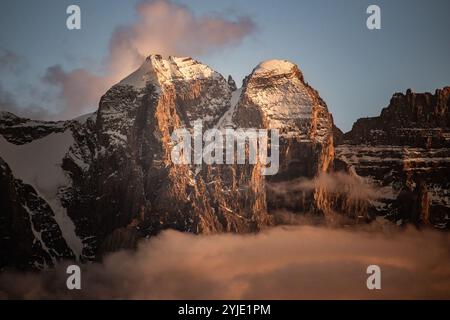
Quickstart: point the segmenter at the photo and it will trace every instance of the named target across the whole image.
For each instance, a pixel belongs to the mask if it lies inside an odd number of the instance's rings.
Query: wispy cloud
[[[110,41],[110,54],[107,59],[111,72],[118,78],[124,77],[140,64],[146,56],[152,53],[160,53],[166,55],[188,55],[195,56],[213,53],[225,47],[239,44],[241,40],[255,30],[255,25],[249,17],[241,17],[234,21],[215,15],[196,17],[192,11],[187,7],[164,0],[156,0],[154,1],[143,1],[135,8],[139,18],[134,24],[117,28]]]
[[[11,72],[18,73],[24,69],[26,67],[27,63],[25,58],[5,48],[0,48],[0,71],[3,72]]]
[[[62,119],[69,119],[81,114],[94,110],[101,96],[113,83],[110,77],[103,77],[94,74],[85,69],[77,69],[67,72],[59,65],[55,65],[46,69],[46,73],[42,78],[43,82],[50,85],[56,86],[59,90],[57,99],[62,103],[63,108],[59,110],[55,117]]]

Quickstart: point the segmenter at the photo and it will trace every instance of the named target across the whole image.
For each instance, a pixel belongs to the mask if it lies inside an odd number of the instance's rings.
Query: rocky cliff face
[[[319,187],[306,190],[299,190],[295,188],[283,188],[282,194],[273,191],[290,181],[300,179],[313,179],[321,174],[331,170],[334,158],[333,135],[333,119],[320,95],[310,86],[305,81],[303,75],[297,66],[287,61],[277,60],[271,60],[260,63],[245,80],[240,98],[233,114],[232,121],[236,127],[247,127],[269,129],[277,129],[280,133],[280,169],[276,175],[267,177],[267,201],[270,212],[286,209],[299,213],[312,212],[324,214],[323,202],[320,195],[324,191]]]
[[[377,214],[386,216],[400,224],[411,222],[418,224],[429,224],[439,228],[449,228],[450,203],[449,198],[450,182],[449,178],[450,170],[450,87],[437,90],[434,94],[428,93],[414,93],[409,89],[406,94],[398,93],[394,94],[388,107],[384,109],[379,117],[360,119],[354,124],[353,129],[342,137],[342,142],[336,149],[337,161],[351,169],[358,175],[369,179],[383,190],[383,197],[377,201],[373,203],[373,209]]]
[[[271,129],[278,129],[281,135],[280,150],[280,170],[275,179],[294,179],[298,177],[313,177],[320,172],[324,172],[328,170],[333,159],[333,136],[332,132],[333,120],[326,105],[317,92],[305,82],[302,74],[296,65],[286,61],[271,60],[262,63],[255,68],[250,76],[245,79],[242,93],[233,116],[233,122],[239,127],[245,127]]]
[[[392,103],[379,118],[358,121],[351,133],[344,134],[334,126],[332,117],[318,93],[306,83],[298,67],[287,61],[273,60],[260,63],[244,81],[243,87],[238,89],[231,76],[227,79],[207,66],[192,59],[152,55],[132,74],[111,88],[101,99],[97,112],[70,121],[48,122],[23,119],[6,112],[0,113],[0,246],[2,254],[0,268],[40,269],[52,266],[63,258],[84,261],[100,259],[104,253],[122,248],[134,248],[140,238],[152,236],[167,228],[196,233],[239,232],[255,232],[276,222],[275,214],[286,210],[295,214],[312,214],[331,221],[340,214],[354,221],[370,221],[376,214],[385,215],[396,221],[416,221],[448,228],[448,178],[448,154],[446,137],[448,125],[448,88],[433,95],[395,95]],[[174,146],[171,136],[175,129],[184,128],[193,135],[197,120],[203,123],[203,130],[215,128],[223,133],[228,128],[278,129],[280,133],[280,170],[275,176],[262,176],[262,164],[174,164],[170,156]],[[372,198],[366,182],[372,182],[387,190],[390,195],[380,200]],[[399,129],[405,138],[394,144],[389,140],[400,136]]]

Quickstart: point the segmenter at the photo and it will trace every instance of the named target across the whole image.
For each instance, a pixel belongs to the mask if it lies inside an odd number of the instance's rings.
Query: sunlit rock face
[[[279,185],[292,180],[301,179],[313,179],[321,174],[331,170],[334,157],[333,136],[333,120],[325,103],[314,89],[305,82],[303,75],[296,65],[284,60],[271,60],[260,63],[244,81],[240,99],[235,108],[233,116],[233,122],[236,127],[251,127],[280,130],[280,168],[278,174],[267,177],[267,187],[270,191],[267,195],[269,210],[273,212],[285,209],[298,213],[313,212],[323,214],[321,202],[321,188],[313,188],[306,190],[297,190],[297,188],[284,188],[281,194],[275,191]]]
[[[384,191],[383,197],[374,203],[374,208],[377,214],[385,215],[399,224],[410,222],[418,224],[429,224],[439,228],[449,229],[450,197],[450,87],[436,90],[435,94],[427,93],[413,93],[410,89],[405,94],[397,93],[393,96],[388,107],[384,109],[379,117],[360,119],[354,125],[352,130],[344,135],[341,143],[336,149],[336,158],[354,171],[358,175],[369,179]]]
[[[236,126],[274,129],[278,129],[282,138],[280,144],[280,157],[281,170],[275,179],[281,179],[301,177],[313,177],[320,172],[324,172],[328,170],[333,159],[333,136],[332,131],[333,121],[325,103],[316,91],[305,82],[302,74],[296,65],[284,60],[270,60],[259,64],[245,80],[240,100],[236,108],[233,119]]]

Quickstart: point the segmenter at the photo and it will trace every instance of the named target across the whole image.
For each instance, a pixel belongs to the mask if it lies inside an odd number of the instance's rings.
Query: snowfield
[[[69,246],[77,257],[81,255],[83,247],[82,241],[76,234],[74,224],[67,214],[66,210],[62,205],[58,194],[59,188],[70,186],[71,182],[61,167],[61,162],[71,146],[74,142],[71,130],[67,130],[62,133],[53,133],[45,137],[23,145],[16,145],[8,142],[4,137],[0,135],[0,155],[9,165],[16,179],[20,179],[25,183],[31,185],[38,193],[50,206],[55,215],[55,219],[58,224],[64,238]]]

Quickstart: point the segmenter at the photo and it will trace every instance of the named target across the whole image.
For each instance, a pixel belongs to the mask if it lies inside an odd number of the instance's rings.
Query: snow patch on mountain
[[[63,236],[74,253],[78,257],[81,255],[83,247],[82,240],[76,235],[74,223],[67,214],[66,210],[63,206],[58,195],[59,188],[70,186],[71,183],[61,166],[61,162],[71,146],[74,142],[71,130],[67,130],[61,133],[52,133],[45,137],[23,145],[16,145],[8,142],[4,137],[0,135],[0,155],[9,165],[15,177],[32,186],[38,193],[50,206],[55,215],[55,219],[58,224]]]
[[[75,121],[79,122],[80,124],[84,124],[90,119],[94,121],[95,121],[96,116],[97,112],[93,112],[85,114],[73,119]]]
[[[42,232],[37,231],[34,225],[32,217],[33,217],[35,213],[29,208],[25,205],[23,205],[24,210],[25,209],[28,214],[29,221],[31,228],[32,233],[35,239],[35,241],[39,242],[42,248],[51,258],[54,264],[56,262],[56,258],[55,257],[52,253],[52,249],[48,248],[42,236]],[[46,265],[40,266],[43,268],[48,268],[48,265],[44,264]]]

